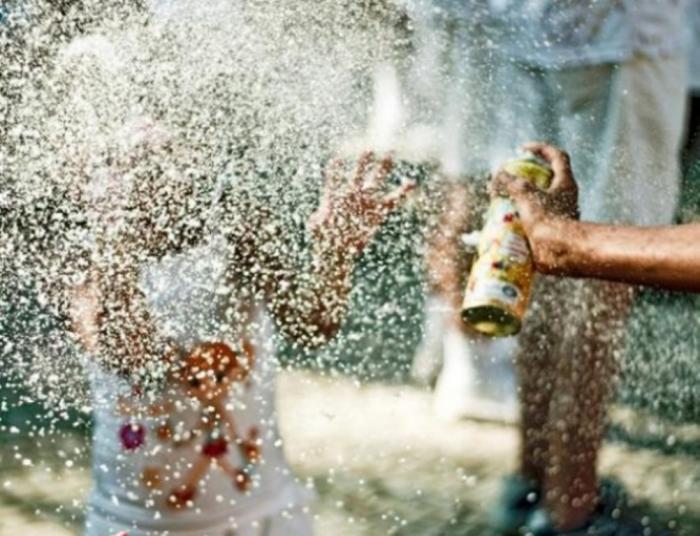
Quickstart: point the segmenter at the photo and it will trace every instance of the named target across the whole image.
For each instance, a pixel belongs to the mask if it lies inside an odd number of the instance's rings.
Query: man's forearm
[[[576,277],[598,278],[629,283],[661,287],[673,290],[700,292],[700,225],[653,227],[615,226],[565,220],[556,220],[550,224],[540,226],[533,231],[535,256],[538,269],[546,273]]]

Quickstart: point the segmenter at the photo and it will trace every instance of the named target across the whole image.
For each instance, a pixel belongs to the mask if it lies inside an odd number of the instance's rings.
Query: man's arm
[[[552,186],[546,191],[541,191],[526,181],[501,173],[495,178],[495,188],[502,193],[506,193],[515,201],[529,240],[537,269],[543,273],[574,277],[589,277],[691,292],[700,292],[700,224],[662,227],[640,227],[607,225],[576,221],[577,211],[577,189],[566,153],[546,144],[535,143],[524,146],[549,162],[555,174]]]
[[[555,219],[545,223],[539,223],[535,225],[531,239],[538,269],[545,273],[575,277],[599,278],[628,283],[662,287],[666,289],[700,293],[700,224],[660,227],[640,227],[604,225],[560,219]],[[546,251],[544,255],[537,253]]]

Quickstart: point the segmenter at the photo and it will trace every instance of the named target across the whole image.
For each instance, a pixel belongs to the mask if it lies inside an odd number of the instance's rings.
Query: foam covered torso
[[[165,259],[142,270],[142,285],[158,330],[177,343],[184,353],[197,353],[200,363],[230,363],[208,379],[193,374],[170,378],[166,394],[145,404],[126,382],[93,367],[92,379],[95,408],[93,467],[95,486],[90,501],[90,518],[115,522],[113,526],[130,525],[130,535],[185,531],[204,534],[209,527],[247,522],[304,502],[304,494],[296,484],[284,456],[275,417],[275,366],[271,324],[261,308],[242,303],[227,280],[221,242],[214,240],[209,244]]]

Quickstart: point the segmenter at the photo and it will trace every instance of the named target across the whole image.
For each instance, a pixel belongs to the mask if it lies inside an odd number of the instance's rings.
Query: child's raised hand
[[[361,252],[372,238],[387,217],[416,186],[415,181],[408,181],[386,192],[385,182],[394,165],[393,159],[388,155],[378,162],[372,152],[366,152],[361,156],[354,170],[349,176],[345,169],[346,163],[342,160],[336,160],[329,165],[326,174],[326,180],[319,207],[310,217],[309,226],[315,237],[327,240],[335,247],[346,249],[353,253]]]

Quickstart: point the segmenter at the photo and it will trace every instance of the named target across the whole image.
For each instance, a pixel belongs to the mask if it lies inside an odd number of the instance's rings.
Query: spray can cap
[[[549,187],[553,178],[553,170],[546,161],[533,153],[526,151],[519,151],[518,156],[505,162],[502,167],[503,170],[511,174],[531,182],[541,189],[545,189]]]

